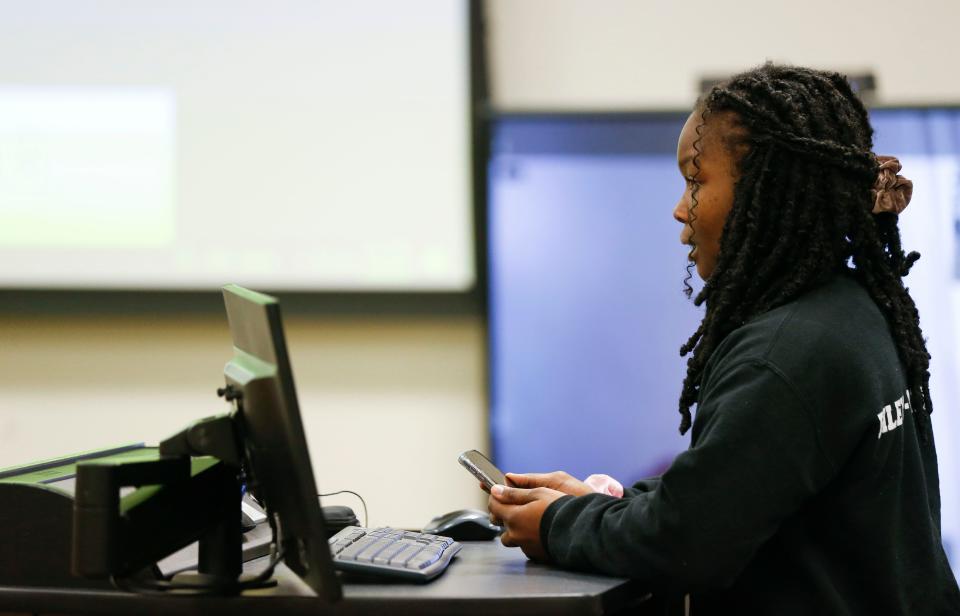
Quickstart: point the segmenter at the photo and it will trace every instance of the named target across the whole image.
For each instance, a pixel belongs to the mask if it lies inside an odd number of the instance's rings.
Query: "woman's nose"
[[[688,221],[688,210],[683,200],[680,200],[676,205],[673,211],[673,216],[675,220],[686,225]]]

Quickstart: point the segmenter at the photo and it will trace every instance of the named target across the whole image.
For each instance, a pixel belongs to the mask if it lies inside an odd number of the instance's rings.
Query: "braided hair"
[[[867,291],[887,320],[901,361],[906,368],[911,400],[924,440],[932,406],[929,393],[929,357],[919,324],[918,311],[902,281],[920,254],[903,252],[895,213],[872,214],[871,188],[879,169],[872,151],[872,128],[865,108],[843,75],[797,67],[768,64],[737,75],[709,91],[696,105],[700,115],[693,165],[699,171],[704,126],[711,114],[730,111],[741,129],[723,137],[742,153],[732,206],[722,231],[716,267],[693,302],[707,307],[699,328],[680,349],[681,356],[690,354],[679,402],[681,435],[691,427],[691,406],[698,401],[705,365],[725,335],[754,317],[793,300],[842,271],[849,271]],[[697,202],[695,185],[689,215],[694,219]],[[693,292],[685,280],[688,297]]]

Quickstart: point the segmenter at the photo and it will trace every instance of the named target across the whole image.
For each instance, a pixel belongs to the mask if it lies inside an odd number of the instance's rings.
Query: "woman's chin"
[[[702,261],[696,261],[696,266],[697,272],[700,278],[705,282],[709,279],[713,271],[713,267]]]

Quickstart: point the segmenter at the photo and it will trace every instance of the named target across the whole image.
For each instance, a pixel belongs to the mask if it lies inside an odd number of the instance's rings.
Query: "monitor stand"
[[[161,443],[159,460],[124,463],[100,463],[96,461],[78,464],[74,524],[72,572],[85,578],[110,578],[117,585],[132,590],[192,590],[216,594],[231,594],[240,591],[238,579],[242,571],[242,542],[241,519],[242,477],[235,418],[232,414],[202,419]],[[195,541],[199,541],[198,574],[180,574],[173,583],[144,580],[138,573]],[[132,486],[139,489],[121,499],[120,490]]]

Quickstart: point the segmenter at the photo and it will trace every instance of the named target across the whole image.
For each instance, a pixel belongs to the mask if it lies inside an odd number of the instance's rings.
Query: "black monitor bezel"
[[[264,506],[277,534],[284,563],[320,596],[330,601],[340,599],[342,591],[329,550],[321,507],[299,408],[278,302],[275,298],[234,285],[225,285],[222,291],[234,347],[234,356],[224,368],[225,382],[239,391],[236,418],[244,451],[244,464],[248,487]]]

